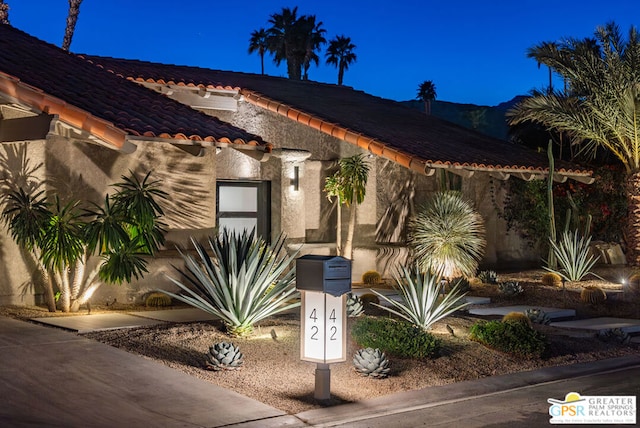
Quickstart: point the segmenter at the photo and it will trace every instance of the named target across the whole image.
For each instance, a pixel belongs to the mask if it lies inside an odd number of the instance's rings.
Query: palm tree
[[[268,33],[263,27],[258,30],[254,30],[251,34],[249,42],[249,48],[248,50],[249,54],[256,52],[260,55],[261,65],[261,74],[264,75],[264,56],[268,49]]]
[[[292,9],[283,8],[281,13],[271,15],[269,22],[271,26],[267,31],[268,50],[274,55],[274,61],[278,66],[284,59],[287,63],[287,70],[289,78],[295,80],[301,80],[303,65],[307,71],[310,63],[314,62],[318,63],[318,58],[316,52],[325,41],[323,34],[325,30],[321,28],[322,22],[316,24],[315,16],[297,16],[297,6]]]
[[[355,229],[357,205],[361,204],[364,200],[366,192],[366,184],[370,167],[363,154],[359,154],[339,160],[339,170],[332,176],[327,178],[325,188],[328,198],[337,197],[338,221],[338,227],[337,248],[338,254],[351,259],[353,258],[352,246]],[[346,241],[343,249],[341,251],[341,224],[340,226],[341,218],[340,212],[342,203],[350,207],[350,213],[348,229]]]
[[[349,65],[357,59],[356,54],[352,51],[357,47],[352,43],[350,38],[343,35],[340,35],[329,42],[326,54],[326,63],[334,65],[338,68],[338,85],[342,85],[343,81],[344,71],[348,69]]]
[[[82,0],[69,0],[69,10],[67,18],[67,22],[65,30],[65,33],[62,45],[62,50],[69,51],[78,17],[80,10],[79,11]]]
[[[549,129],[564,133],[581,146],[581,151],[593,153],[601,148],[611,152],[626,168],[626,182],[625,189],[628,201],[628,212],[626,229],[627,261],[634,265],[640,264],[640,136],[640,47],[640,37],[635,27],[630,28],[627,41],[623,39],[618,26],[612,22],[597,28],[594,39],[567,39],[557,43],[542,43],[528,50],[528,55],[551,68],[567,81],[567,89],[561,92],[539,93],[522,101],[510,113],[510,124],[514,125],[529,121],[541,124]]]
[[[4,2],[4,0],[0,0],[0,24],[9,24],[9,5]]]
[[[430,116],[431,112],[431,101],[436,99],[436,89],[434,83],[430,80],[428,80],[423,82],[419,85],[417,95],[417,99],[423,101],[425,104],[425,113]]]
[[[309,16],[300,17],[301,23],[301,35],[304,35],[305,39],[303,43],[305,50],[303,62],[303,68],[304,70],[303,79],[308,81],[308,72],[311,62],[315,63],[317,67],[319,64],[319,58],[316,52],[326,43],[326,39],[323,37],[326,30],[322,28],[323,23],[321,22],[316,23],[316,18],[313,14]]]

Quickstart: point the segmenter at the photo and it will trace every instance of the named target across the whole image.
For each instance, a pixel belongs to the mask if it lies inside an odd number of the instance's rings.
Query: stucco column
[[[283,148],[273,150],[272,156],[280,159],[281,165],[280,171],[281,177],[280,195],[281,199],[280,211],[281,227],[281,231],[285,233],[290,242],[304,242],[306,231],[305,217],[304,210],[309,208],[305,206],[305,171],[304,164],[311,154],[309,151]]]

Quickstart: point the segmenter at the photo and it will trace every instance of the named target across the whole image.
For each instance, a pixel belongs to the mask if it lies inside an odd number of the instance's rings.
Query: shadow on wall
[[[410,177],[402,184],[393,186],[396,187],[385,194],[389,195],[398,195],[389,202],[385,211],[381,217],[376,228],[376,243],[406,243],[407,224],[410,216],[413,210],[413,204],[415,193],[415,187],[414,178]]]
[[[44,189],[45,182],[38,176],[38,172],[43,168],[43,163],[33,164],[28,156],[26,143],[10,144],[3,145],[0,151],[0,211],[4,211],[4,204],[6,196],[11,192],[15,192],[22,188],[26,193],[35,193]],[[11,303],[33,303],[30,296],[35,296],[42,293],[42,288],[37,279],[38,266],[30,253],[20,248],[20,258],[29,273],[29,279],[18,286],[19,300],[13,297],[16,290],[12,286],[11,279],[13,270],[17,268],[18,263],[6,253],[6,235],[0,235],[0,275],[4,280],[0,282],[0,296],[10,296]]]

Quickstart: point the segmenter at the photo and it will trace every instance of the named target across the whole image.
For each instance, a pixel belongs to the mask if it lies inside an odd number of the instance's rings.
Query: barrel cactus
[[[468,292],[471,290],[471,286],[469,281],[467,278],[463,277],[455,277],[450,280],[449,283],[450,288],[452,289],[457,286],[459,291],[459,292],[463,293]]]
[[[580,295],[580,299],[583,303],[587,303],[593,305],[603,304],[607,297],[607,296],[604,290],[597,286],[587,286],[582,289]]]
[[[381,274],[376,271],[372,270],[365,272],[362,276],[362,281],[364,284],[371,285],[376,285],[380,283],[381,283],[382,279]]]
[[[220,342],[211,346],[207,355],[207,360],[206,365],[207,369],[216,371],[223,370],[236,370],[241,368],[244,361],[244,355],[238,350],[240,349],[232,344],[234,343]]]
[[[377,348],[376,349],[370,348],[365,348],[357,351],[353,358],[353,363],[357,373],[363,376],[375,378],[383,378],[387,377],[390,371],[390,362],[384,353]]]
[[[529,327],[532,328],[532,323],[529,317],[525,313],[521,312],[517,312],[513,311],[515,312],[510,312],[504,315],[501,322],[515,322],[520,323]]]
[[[548,314],[542,310],[535,308],[525,310],[525,315],[529,318],[532,323],[545,325],[549,324],[551,320]]]
[[[346,309],[348,317],[358,317],[364,313],[364,305],[362,301],[358,296],[351,293],[348,293],[346,301]]]
[[[145,302],[146,307],[164,307],[171,306],[172,302],[171,297],[164,293],[160,292],[152,292],[146,297]]]
[[[547,272],[542,276],[541,281],[543,285],[553,287],[562,287],[562,277],[558,274],[554,272]]]

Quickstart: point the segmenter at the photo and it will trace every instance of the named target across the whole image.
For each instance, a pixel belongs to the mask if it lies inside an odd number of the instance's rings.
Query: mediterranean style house
[[[123,287],[103,287],[95,299],[133,299],[152,289],[169,286],[164,274],[172,272],[171,264],[180,264],[174,246],[189,246],[189,238],[202,239],[222,228],[254,228],[267,239],[284,232],[291,248],[301,248],[301,254],[330,254],[335,251],[335,208],[323,191],[325,178],[333,173],[340,158],[359,153],[366,154],[371,167],[365,201],[358,209],[353,266],[354,281],[370,268],[389,276],[406,258],[406,223],[416,208],[438,189],[443,171],[458,178],[460,189],[484,217],[487,234],[487,250],[482,265],[491,266],[539,259],[515,233],[510,233],[494,208],[504,197],[504,187],[491,185],[495,181],[511,179],[533,180],[548,176],[547,156],[486,136],[349,87],[235,72],[72,54],[7,25],[0,25],[0,179],[18,184],[27,173],[40,179],[46,189],[65,199],[75,198],[100,202],[113,184],[130,170],[142,174],[152,170],[170,196],[165,206],[169,228],[166,250],[151,262],[149,274],[143,279]],[[0,303],[33,303],[38,291],[27,287],[31,270],[3,225],[0,231],[1,264]],[[554,178],[592,182],[591,172],[558,161]]]

